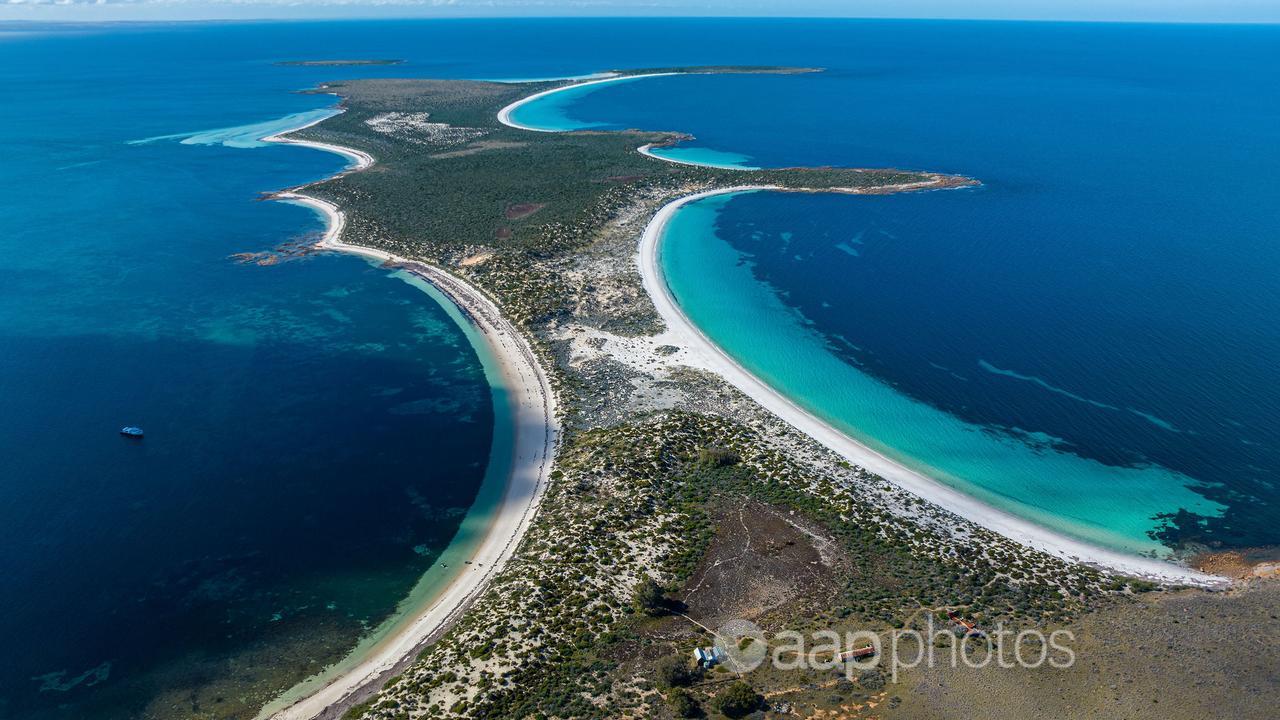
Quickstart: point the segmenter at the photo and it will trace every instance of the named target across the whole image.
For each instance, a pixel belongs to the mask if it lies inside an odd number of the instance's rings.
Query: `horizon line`
[[[485,15],[481,14],[419,15],[286,16],[234,17],[80,19],[68,18],[0,18],[0,27],[12,24],[37,24],[82,25],[235,23],[306,22],[324,23],[358,21],[458,21],[481,20],[610,20],[826,20],[902,22],[950,22],[1138,25],[1224,25],[1257,26],[1280,25],[1280,18],[1273,20],[1236,20],[1116,19],[965,17],[858,16],[854,15],[747,15],[725,14],[691,15],[653,15],[616,13],[575,15],[541,14]],[[0,7],[36,7],[31,5],[0,5]],[[53,9],[67,6],[47,6]]]

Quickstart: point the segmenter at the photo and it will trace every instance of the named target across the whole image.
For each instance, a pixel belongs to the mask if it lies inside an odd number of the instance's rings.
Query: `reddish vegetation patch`
[[[1207,552],[1196,555],[1189,559],[1192,567],[1208,573],[1239,579],[1247,579],[1253,577],[1268,577],[1280,574],[1280,547],[1262,547],[1218,552]]]
[[[505,227],[501,227],[497,229],[495,234],[497,239],[502,240],[508,239],[512,236],[512,232],[511,228]]]
[[[540,203],[522,203],[509,206],[504,212],[506,219],[513,220],[520,219],[531,215],[546,207],[546,204]]]
[[[700,566],[689,579],[681,594],[688,616],[713,627],[738,617],[764,624],[766,616],[789,617],[823,607],[839,589],[839,579],[848,569],[847,559],[834,541],[824,531],[777,507],[758,502],[744,502],[721,508],[716,517],[716,533]]]

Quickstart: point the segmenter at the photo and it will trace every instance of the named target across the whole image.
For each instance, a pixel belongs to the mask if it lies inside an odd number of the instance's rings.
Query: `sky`
[[[249,19],[256,18],[341,18],[557,16],[753,16],[1004,19],[1179,22],[1280,22],[1280,0],[0,0],[0,20],[42,20],[57,21]]]

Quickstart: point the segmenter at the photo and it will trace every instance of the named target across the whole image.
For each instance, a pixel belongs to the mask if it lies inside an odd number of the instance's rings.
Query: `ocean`
[[[742,364],[802,405],[882,453],[1002,508],[1092,543],[1145,555],[1280,545],[1280,369],[1280,252],[1273,240],[1280,220],[1274,175],[1280,148],[1280,29],[1274,27],[918,22],[867,22],[813,31],[813,46],[786,61],[826,71],[796,76],[674,76],[627,82],[534,103],[515,119],[534,125],[566,118],[560,127],[672,129],[693,134],[697,140],[661,152],[674,159],[740,167],[842,166],[918,169],[964,174],[982,181],[978,188],[882,197],[755,192],[708,198],[682,208],[666,231],[661,259],[669,287],[690,319]]]
[[[448,575],[436,562],[452,540],[474,541],[502,489],[511,445],[505,407],[459,317],[405,279],[350,256],[314,255],[264,265],[231,257],[317,239],[323,221],[307,207],[258,200],[260,193],[331,175],[346,162],[335,154],[255,142],[255,138],[329,114],[333,98],[292,93],[351,70],[277,67],[272,62],[324,53],[297,28],[240,26],[125,27],[0,36],[0,73],[8,92],[0,111],[0,212],[5,228],[0,240],[0,609],[0,718],[250,717],[273,695],[343,656],[412,596],[421,600]],[[137,424],[147,433],[141,441],[118,436],[120,426]],[[298,47],[259,52],[292,36]],[[470,530],[458,531],[474,504]]]
[[[689,131],[699,138],[675,156],[739,166],[822,164],[919,168],[974,175],[985,184],[973,190],[878,198],[746,194],[691,205],[673,223],[663,262],[683,307],[715,340],[778,387],[859,437],[994,502],[1100,542],[1149,553],[1191,541],[1237,547],[1276,543],[1278,283],[1275,203],[1277,32],[1274,28],[923,22],[703,20],[481,20],[451,21],[0,26],[0,148],[0,399],[0,718],[251,718],[265,700],[346,653],[447,577],[437,560],[448,544],[479,532],[509,436],[491,366],[455,314],[411,282],[351,257],[315,254],[263,266],[231,257],[313,239],[323,224],[308,208],[259,200],[259,194],[339,171],[342,158],[310,149],[256,143],[256,137],[321,116],[335,99],[294,92],[349,77],[553,78],[626,68],[738,63],[825,66],[820,75],[664,77],[603,87],[555,110],[565,122]],[[392,57],[405,65],[354,68],[277,66],[293,59]],[[126,423],[147,430],[141,443],[115,434]],[[1152,516],[1182,511],[1167,529]]]

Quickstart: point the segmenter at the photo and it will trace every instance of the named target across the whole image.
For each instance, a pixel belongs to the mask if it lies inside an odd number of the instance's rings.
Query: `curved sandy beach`
[[[669,336],[689,350],[689,358],[700,368],[716,373],[776,416],[846,459],[953,513],[1022,544],[1059,557],[1157,581],[1204,586],[1223,586],[1230,581],[1166,562],[1131,555],[1088,544],[1002,511],[911,469],[849,437],[752,375],[695,327],[678,306],[663,277],[659,260],[659,249],[665,225],[681,206],[705,197],[742,191],[775,189],[767,186],[741,186],[711,190],[682,197],[663,206],[647,225],[640,240],[638,260],[643,285],[668,328]]]
[[[510,324],[487,296],[467,283],[429,264],[407,260],[379,250],[345,243],[340,240],[347,218],[334,204],[294,191],[277,193],[272,197],[313,207],[327,218],[327,231],[318,246],[392,264],[429,282],[454,303],[487,341],[498,364],[510,399],[515,438],[511,471],[502,499],[492,515],[485,535],[470,556],[470,564],[422,610],[370,650],[354,666],[312,690],[305,683],[264,709],[258,717],[279,720],[306,720],[339,716],[343,705],[357,700],[362,691],[380,680],[386,680],[399,667],[415,658],[422,648],[438,639],[470,606],[511,557],[535,515],[549,479],[560,435],[555,398],[543,369],[525,338]],[[308,146],[337,153],[353,160],[343,173],[358,171],[373,165],[374,159],[366,153],[339,146],[287,138],[281,133],[263,140]],[[286,700],[298,692],[305,693],[297,700]]]
[[[304,125],[290,129],[262,138],[263,142],[298,145],[317,149],[340,155],[349,159],[351,163],[348,167],[331,177],[336,177],[352,172],[363,170],[373,165],[375,161],[371,155],[362,151],[342,146],[290,138],[287,135],[313,126],[344,112],[344,108],[336,108],[333,114],[312,121]],[[313,199],[294,193],[280,194],[280,198],[288,195],[293,199],[315,207],[325,213],[329,223],[325,241],[327,243],[331,234],[335,240],[341,235],[341,226],[335,231],[334,218],[325,210],[317,205],[320,201],[306,202]]]
[[[710,167],[718,169],[743,171],[758,170],[761,168],[750,166],[742,166],[726,164],[721,164],[703,163],[661,156],[653,152],[654,145],[650,143],[641,146],[637,148],[637,152],[644,156],[676,164],[700,167]]]
[[[455,623],[509,559],[529,525],[545,490],[559,436],[554,397],[544,371],[523,336],[506,320],[493,302],[472,286],[433,266],[341,241],[346,216],[336,205],[295,191],[276,193],[275,198],[305,204],[325,214],[329,226],[320,246],[394,264],[432,284],[459,307],[489,343],[511,392],[516,429],[515,460],[504,497],[483,540],[472,556],[472,565],[399,631],[384,639],[353,667],[284,707],[268,706],[259,717],[277,720],[310,720],[337,716],[345,705],[360,699],[362,690],[387,677]],[[666,285],[657,258],[664,227],[680,206],[707,196],[741,191],[779,189],[768,186],[736,186],[692,194],[663,205],[646,227],[639,243],[638,262],[644,287],[667,326],[671,338],[686,348],[694,366],[716,373],[766,409],[846,459],[951,512],[1020,543],[1063,558],[1157,581],[1219,587],[1230,581],[1168,563],[1112,551],[1082,542],[1006,513],[921,474],[847,436],[750,374],[697,329],[677,306]],[[554,93],[579,86],[679,73],[656,73],[605,78],[548,89],[509,104],[498,113],[498,121],[513,128],[542,132],[558,131],[523,126],[510,118],[519,106]],[[283,132],[263,140],[302,145],[343,155],[353,162],[343,173],[363,170],[375,162],[370,155],[350,148],[289,138]],[[645,146],[640,153],[671,162],[681,162],[651,154]]]
[[[657,257],[664,226],[679,208],[689,202],[714,195],[751,190],[785,190],[768,186],[736,186],[697,193],[672,201],[660,209],[646,227],[640,241],[638,259],[643,285],[675,340],[689,350],[689,357],[701,368],[717,374],[772,413],[848,460],[947,510],[1024,545],[1072,561],[1095,565],[1114,571],[1164,582],[1216,587],[1229,584],[1229,580],[1170,563],[1106,549],[1070,537],[1005,512],[920,473],[860,443],[804,409],[750,373],[698,330],[679,308],[665,283]],[[510,120],[511,111],[526,103],[582,84],[574,84],[543,91],[506,106],[499,114],[499,121],[512,127],[545,132],[556,131],[523,126]],[[666,158],[652,153],[650,144],[637,149],[643,155],[678,164],[700,165],[696,163]],[[636,75],[623,77],[649,77],[654,75]],[[903,185],[896,190],[915,189]]]
[[[553,88],[539,92],[516,101],[502,108],[497,115],[498,121],[505,125],[518,129],[539,132],[562,132],[559,130],[533,127],[524,125],[514,121],[511,117],[512,112],[524,105],[546,96],[567,90],[591,85],[654,77],[659,77],[682,74],[674,72],[628,75],[621,75],[584,82],[577,82]]]

